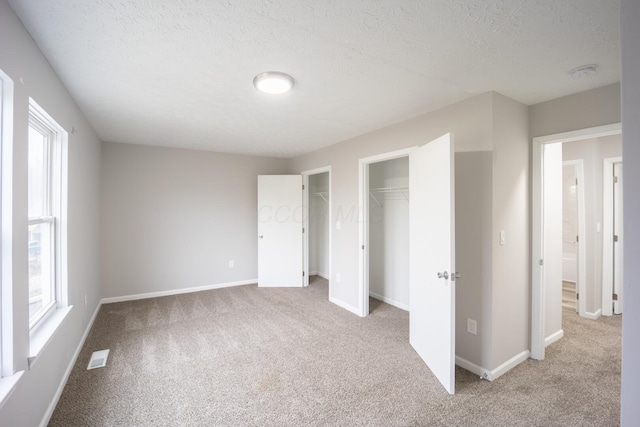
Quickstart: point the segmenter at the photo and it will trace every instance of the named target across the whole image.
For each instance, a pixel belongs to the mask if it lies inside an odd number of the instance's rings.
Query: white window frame
[[[30,97],[29,102],[29,126],[48,136],[49,140],[50,190],[50,215],[39,218],[29,218],[29,225],[47,222],[53,224],[54,266],[54,280],[55,286],[54,297],[55,301],[40,317],[30,320],[30,350],[29,361],[31,366],[71,308],[68,304],[67,273],[67,156],[68,134],[46,111]]]
[[[47,123],[42,121],[36,111],[30,111],[29,120],[30,135],[32,128],[44,137],[44,159],[43,163],[44,169],[43,173],[44,185],[43,215],[39,217],[29,217],[28,226],[41,225],[47,225],[51,226],[50,232],[44,241],[49,243],[48,248],[42,250],[52,254],[51,266],[50,271],[51,275],[47,282],[50,288],[45,292],[51,295],[50,301],[38,310],[33,318],[29,319],[29,330],[35,329],[48,314],[57,307],[57,303],[61,298],[60,282],[57,272],[58,247],[57,242],[59,240],[56,231],[56,224],[59,219],[59,202],[60,170],[58,153],[60,149],[60,134]]]
[[[13,99],[14,89],[12,80],[0,69],[0,198],[1,202],[0,213],[1,242],[0,247],[1,260],[0,267],[0,377],[11,377],[14,373],[14,365],[13,342],[14,333],[13,286],[13,223],[12,219],[13,211],[12,195],[13,179]],[[0,386],[0,399],[4,395]]]

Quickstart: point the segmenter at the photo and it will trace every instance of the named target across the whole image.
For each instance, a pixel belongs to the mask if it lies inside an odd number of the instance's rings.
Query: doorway
[[[360,282],[360,314],[364,317],[370,313],[369,300],[370,296],[376,299],[405,310],[409,310],[409,191],[409,154],[418,147],[410,148],[361,159],[359,167],[360,171],[361,228],[360,232],[361,250],[360,263],[361,267]]]
[[[304,230],[303,249],[304,257],[304,286],[309,286],[311,278],[319,278],[328,282],[328,294],[331,295],[331,211],[331,167],[329,166],[302,172],[303,180]]]
[[[409,162],[408,156],[369,164],[369,235],[369,296],[375,299],[407,311],[409,309]]]
[[[549,322],[558,322],[558,312],[561,320],[561,297],[556,298],[552,294],[561,294],[562,272],[562,232],[558,228],[559,234],[550,230],[550,225],[557,224],[558,213],[553,214],[562,204],[561,196],[553,196],[553,189],[544,183],[552,182],[555,169],[561,180],[562,160],[562,143],[621,134],[621,124],[609,125],[535,138],[533,139],[532,198],[532,300],[531,357],[535,359],[544,359],[545,347],[562,336],[561,327],[554,335],[549,335],[549,331],[556,328],[550,327]],[[584,297],[578,300],[580,315],[587,317],[584,286],[586,274],[585,249],[586,233],[583,239],[580,230],[578,244],[578,293]],[[599,309],[591,316],[595,318],[601,314]]]
[[[581,234],[584,242],[585,234],[584,197],[585,185],[583,159],[564,160],[562,172],[562,299],[562,307],[572,309],[579,313],[581,308],[584,315],[585,307],[579,307],[579,277],[585,274],[579,274],[580,268],[580,246],[579,242]]]

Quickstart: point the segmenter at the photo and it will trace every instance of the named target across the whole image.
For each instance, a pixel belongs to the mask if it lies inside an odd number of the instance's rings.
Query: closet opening
[[[363,243],[361,249],[362,282],[360,287],[361,315],[366,316],[378,306],[379,302],[384,302],[409,312],[409,202],[410,198],[409,177],[409,153],[416,148],[410,148],[360,160],[361,182],[361,239]]]
[[[303,195],[306,215],[304,221],[304,269],[305,273],[304,286],[327,286],[327,295],[330,295],[331,259],[331,203],[330,166],[309,171],[302,172],[304,187]]]

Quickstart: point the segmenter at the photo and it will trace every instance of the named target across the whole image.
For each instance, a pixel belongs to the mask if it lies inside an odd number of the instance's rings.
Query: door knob
[[[444,278],[446,281],[449,277],[449,275],[447,271],[443,271],[445,272],[438,272],[437,274],[438,278]]]
[[[263,235],[259,235],[259,238],[262,239],[263,239]]]

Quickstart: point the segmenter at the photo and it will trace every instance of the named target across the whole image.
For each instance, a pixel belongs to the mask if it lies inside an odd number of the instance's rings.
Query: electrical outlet
[[[505,245],[506,239],[506,234],[504,230],[502,230],[499,235],[500,241],[500,246]]]
[[[88,299],[86,294],[85,293],[84,300],[85,307],[87,307],[88,303]]]
[[[469,318],[467,318],[467,332],[468,332],[474,335],[477,335],[477,321]]]
[[[230,260],[228,264],[229,268],[234,268],[234,260]]]

